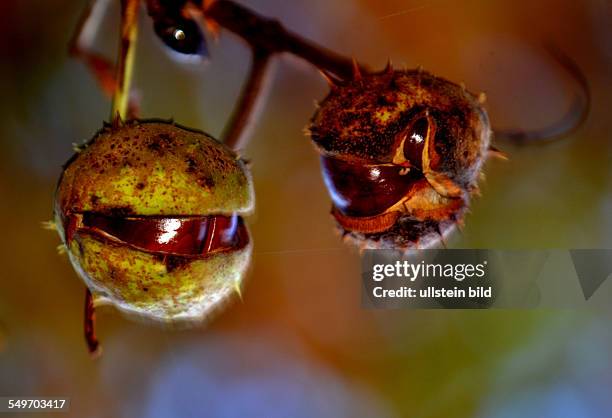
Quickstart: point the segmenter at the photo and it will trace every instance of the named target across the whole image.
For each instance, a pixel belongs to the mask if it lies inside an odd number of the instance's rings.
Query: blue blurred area
[[[253,416],[273,418],[290,417],[327,417],[332,418],[347,417],[391,417],[388,411],[381,407],[382,403],[356,383],[350,383],[325,367],[302,356],[297,356],[270,344],[273,339],[255,341],[239,336],[215,336],[190,344],[183,344],[161,359],[157,368],[151,377],[144,399],[142,412],[136,415],[148,418],[161,418],[177,416],[200,416],[226,418]]]

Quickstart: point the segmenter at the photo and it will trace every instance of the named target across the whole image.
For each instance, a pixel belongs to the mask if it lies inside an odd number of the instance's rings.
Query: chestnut
[[[201,320],[240,286],[248,266],[252,248],[248,230],[242,218],[253,209],[254,196],[251,178],[243,161],[231,150],[205,133],[185,128],[167,121],[133,121],[105,127],[67,162],[59,181],[55,197],[55,223],[73,266],[90,290],[95,301],[107,301],[124,312],[164,322]]]
[[[487,114],[482,104],[482,98],[469,93],[464,87],[421,70],[394,70],[389,64],[384,71],[363,74],[356,65],[354,77],[349,80],[338,80],[328,77],[331,87],[329,94],[320,104],[307,131],[320,155],[323,178],[332,200],[332,214],[344,236],[363,248],[382,248],[403,250],[433,246],[461,221],[469,204],[470,197],[477,189],[477,182],[490,145],[491,131]]]

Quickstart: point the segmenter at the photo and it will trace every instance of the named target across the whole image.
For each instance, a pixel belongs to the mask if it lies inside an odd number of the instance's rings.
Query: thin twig
[[[89,288],[86,289],[84,312],[84,332],[89,352],[91,356],[95,356],[99,355],[100,351],[99,341],[96,336],[95,329],[95,308],[93,298]]]
[[[248,78],[242,90],[240,98],[228,123],[222,136],[224,143],[229,147],[235,150],[241,149],[245,146],[248,135],[248,130],[256,116],[258,106],[263,99],[263,91],[268,72],[270,59],[270,53],[263,51],[254,51]]]
[[[128,119],[130,87],[132,79],[136,39],[137,41],[138,22],[139,0],[121,0],[121,18],[120,39],[119,54],[116,67],[117,73],[117,88],[113,96],[111,111],[111,121],[124,120]]]
[[[547,43],[544,48],[555,60],[572,78],[577,84],[579,88],[579,93],[575,98],[570,108],[563,117],[549,126],[543,128],[530,131],[526,131],[521,129],[493,129],[496,139],[508,140],[519,143],[536,142],[547,142],[569,134],[583,125],[590,112],[591,102],[591,96],[590,87],[585,75],[576,63],[567,55],[555,46]]]

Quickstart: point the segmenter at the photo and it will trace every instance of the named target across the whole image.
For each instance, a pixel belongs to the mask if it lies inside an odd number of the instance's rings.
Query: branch
[[[226,127],[222,136],[224,143],[229,147],[235,150],[241,149],[246,145],[246,141],[249,133],[248,128],[252,123],[256,116],[256,111],[262,100],[262,93],[269,67],[270,53],[262,51],[254,50],[251,67],[247,81],[242,90],[239,101],[235,108],[231,118]]]
[[[262,16],[230,0],[207,0],[203,12],[206,20],[213,26],[220,26],[239,36],[255,51],[263,51],[271,55],[278,53],[290,53],[308,62],[324,72],[343,80],[351,79],[361,71],[368,72],[367,68],[345,57],[301,37],[287,30],[279,21]],[[582,126],[589,113],[591,102],[590,90],[584,74],[571,59],[556,48],[548,46],[547,50],[553,57],[572,77],[580,88],[580,94],[566,115],[557,122],[547,127],[533,131],[515,130],[494,130],[497,138],[504,138],[519,142],[539,140],[550,140],[567,134]],[[232,120],[239,120],[249,117],[236,115]],[[250,91],[247,95],[255,95],[257,91]],[[228,129],[236,135],[237,129]]]
[[[117,88],[113,95],[111,114],[111,122],[115,122],[128,119],[130,85],[132,80],[136,38],[137,38],[139,4],[139,0],[121,0],[121,20],[119,53],[116,70]]]
[[[290,53],[310,63],[319,69],[327,71],[342,79],[348,79],[352,77],[354,68],[352,59],[345,57],[301,37],[287,30],[279,21],[262,16],[230,0],[214,0],[204,11],[205,18],[210,21],[236,34],[249,44],[253,50],[264,51],[270,54],[281,53]]]
[[[259,98],[266,74],[271,56],[280,53],[290,53],[306,61],[322,71],[340,79],[352,79],[362,68],[353,59],[343,56],[303,38],[287,30],[279,21],[267,18],[229,0],[213,0],[211,4],[204,3],[203,16],[210,27],[220,26],[232,32],[244,40],[252,50],[253,60],[248,80],[244,86],[240,99],[224,131],[223,137],[226,144],[233,149],[240,149],[245,145],[248,133],[246,131],[254,118],[254,113],[259,103]],[[188,12],[195,19],[200,12],[194,7],[188,8]]]
[[[92,357],[96,357],[99,356],[101,348],[98,340],[95,333],[95,308],[93,298],[89,288],[87,288],[86,293],[84,311],[84,332],[89,352]]]
[[[544,47],[557,63],[568,73],[579,88],[579,91],[566,114],[556,122],[548,126],[531,131],[527,131],[520,129],[493,129],[494,133],[496,139],[510,140],[518,143],[537,142],[535,141],[547,142],[569,134],[582,126],[590,112],[591,104],[591,93],[589,84],[583,72],[573,60],[559,49],[553,45],[545,43]]]

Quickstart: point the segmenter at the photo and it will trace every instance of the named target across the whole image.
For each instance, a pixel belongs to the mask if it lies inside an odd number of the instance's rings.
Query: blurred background
[[[55,183],[75,143],[90,138],[108,117],[109,105],[82,63],[67,59],[66,46],[85,2],[76,0],[0,1],[0,86],[2,92],[0,134],[0,214],[3,222],[0,254],[0,396],[70,396],[72,411],[56,416],[85,417],[440,417],[573,417],[609,417],[612,378],[610,310],[455,311],[365,310],[360,307],[360,254],[340,242],[329,215],[330,203],[320,176],[317,155],[302,131],[328,88],[317,71],[287,56],[277,61],[269,98],[243,156],[251,160],[257,195],[257,213],[249,219],[255,246],[252,268],[243,293],[245,300],[230,303],[204,326],[182,332],[129,321],[110,307],[98,310],[98,330],[105,352],[96,362],[88,357],[82,335],[83,286],[64,256],[57,255],[58,236],[41,228],[41,222],[51,218]],[[322,44],[381,69],[390,57],[397,66],[422,67],[456,82],[464,82],[471,92],[486,91],[491,121],[498,128],[536,128],[558,120],[568,109],[577,87],[540,46],[549,41],[573,58],[584,72],[592,88],[592,111],[584,126],[573,135],[546,145],[517,146],[506,142],[496,143],[511,159],[488,162],[482,197],[474,201],[463,235],[457,237],[453,246],[471,248],[612,248],[612,147],[610,110],[612,106],[612,4],[606,0],[461,0],[311,0],[305,1],[247,0],[241,2],[264,14],[279,18],[290,28]],[[224,31],[217,42],[211,42],[211,60],[207,64],[189,65],[174,62],[153,34],[150,20],[143,14],[134,85],[142,97],[142,116],[169,118],[219,136],[247,70],[249,56],[243,43]],[[117,7],[110,10],[95,47],[113,58],[116,53]]]

